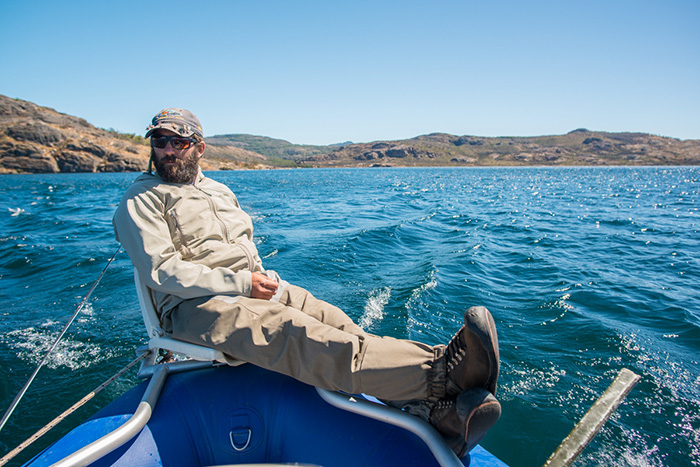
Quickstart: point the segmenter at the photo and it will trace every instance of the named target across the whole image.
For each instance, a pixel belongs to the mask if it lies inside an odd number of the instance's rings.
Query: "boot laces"
[[[442,399],[434,403],[430,410],[429,421],[432,423],[434,423],[442,417],[446,415],[450,409],[456,405],[456,400],[452,398],[447,399]]]
[[[446,350],[446,362],[447,370],[451,371],[463,360],[467,353],[467,346],[462,342],[461,335],[465,329],[463,326],[455,335],[449,343]]]
[[[437,401],[434,407],[433,406],[433,410],[441,410],[449,408],[455,405],[456,402],[455,399],[442,399],[438,401]]]

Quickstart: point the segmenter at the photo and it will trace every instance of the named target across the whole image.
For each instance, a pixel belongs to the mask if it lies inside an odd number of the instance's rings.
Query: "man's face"
[[[177,147],[181,147],[182,138],[172,131],[166,130],[158,130],[152,136],[152,157],[158,174],[164,181],[172,183],[192,183],[196,178],[198,171],[198,162],[201,157],[204,150],[204,142],[199,143],[189,142],[189,147],[180,149],[176,149],[173,145]],[[163,148],[155,147],[153,139],[172,137],[178,138],[174,141],[168,139]]]

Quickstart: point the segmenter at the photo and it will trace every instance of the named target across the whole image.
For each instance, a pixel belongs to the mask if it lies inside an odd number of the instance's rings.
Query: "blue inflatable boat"
[[[114,401],[27,463],[26,467],[55,466],[59,467],[93,465],[98,466],[139,467],[165,466],[294,465],[335,467],[412,467],[449,466],[508,467],[479,446],[459,460],[434,428],[420,419],[364,395],[348,395],[315,388],[283,375],[231,360],[219,351],[172,339],[163,332],[148,290],[135,272],[137,295],[149,339],[147,353],[139,373],[142,383]],[[176,361],[163,363],[163,353],[184,356]]]
[[[114,401],[27,464],[32,467],[55,465],[136,466],[202,466],[251,465],[370,466],[426,467],[443,465],[485,467],[507,467],[503,463],[479,446],[463,459],[458,459],[430,426],[415,417],[365,398],[322,391],[285,376],[247,364],[235,367],[203,365],[199,362],[182,362],[184,366],[159,364],[152,377]],[[142,427],[124,428],[135,419],[146,417],[148,422]],[[118,438],[110,443],[103,440],[110,437]],[[110,446],[90,447],[101,442]],[[133,432],[119,434],[120,429]]]
[[[292,465],[338,467],[432,467],[508,467],[504,463],[478,445],[460,460],[435,429],[423,420],[363,395],[349,395],[315,388],[283,375],[236,361],[216,350],[173,339],[163,332],[148,290],[135,274],[137,294],[148,336],[148,347],[139,359],[143,361],[139,374],[143,382],[114,401],[27,463],[26,467],[52,466],[61,467],[88,466],[144,467],[163,466],[269,466]],[[613,383],[592,407],[546,463],[548,467],[570,465],[640,378],[624,368]]]

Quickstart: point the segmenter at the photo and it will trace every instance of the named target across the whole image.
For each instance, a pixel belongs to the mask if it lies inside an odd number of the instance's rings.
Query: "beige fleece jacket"
[[[200,171],[193,184],[166,183],[158,175],[144,174],[138,177],[125,193],[114,215],[113,222],[117,239],[124,247],[141,278],[152,291],[157,309],[162,313],[167,313],[184,300],[208,295],[250,295],[252,271],[264,271],[257,249],[252,240],[253,228],[251,219],[240,207],[235,195],[224,185],[204,176]]]

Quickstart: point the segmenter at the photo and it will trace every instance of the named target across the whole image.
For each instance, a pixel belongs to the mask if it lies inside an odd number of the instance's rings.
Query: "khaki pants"
[[[443,397],[445,389],[444,346],[431,346],[417,342],[377,336],[366,333],[338,308],[316,298],[302,288],[287,284],[276,301],[224,296],[204,297],[184,301],[163,318],[163,326],[174,338],[215,348],[233,357],[292,377],[308,384],[331,390],[338,390],[353,394],[365,393],[386,401],[435,400]]]

